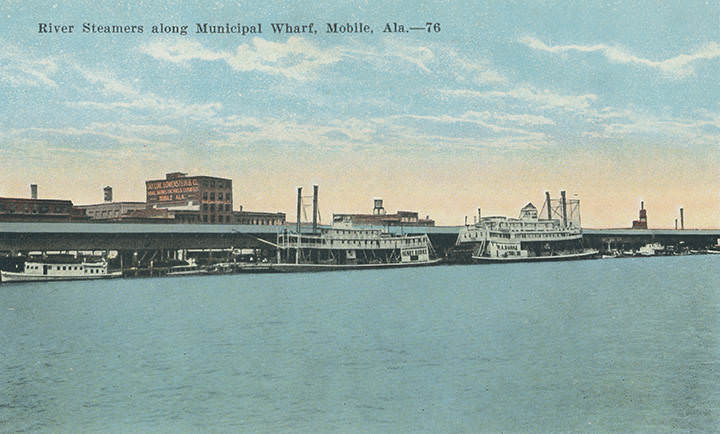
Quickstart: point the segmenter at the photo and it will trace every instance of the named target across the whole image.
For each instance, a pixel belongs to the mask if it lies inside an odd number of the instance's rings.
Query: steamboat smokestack
[[[302,194],[302,187],[298,186],[300,187],[297,187],[297,215],[296,232],[299,234],[301,230],[301,216]]]
[[[317,226],[318,206],[318,190],[319,186],[315,183],[313,186],[313,232],[314,234],[317,230]]]
[[[38,197],[38,188],[37,184],[31,184],[30,187],[31,195],[31,199],[37,199]]]
[[[567,211],[566,192],[561,190],[562,215],[563,221],[563,226],[567,226]]]
[[[551,204],[550,193],[546,191],[545,194],[546,198],[547,214],[548,219],[551,220],[552,218]]]
[[[112,202],[113,200],[113,192],[112,187],[108,186],[107,186],[103,188],[104,194],[104,202]]]
[[[680,224],[681,230],[684,230],[684,212],[683,208],[680,208]]]
[[[481,219],[481,208],[479,208],[477,209],[478,213],[478,223]]]

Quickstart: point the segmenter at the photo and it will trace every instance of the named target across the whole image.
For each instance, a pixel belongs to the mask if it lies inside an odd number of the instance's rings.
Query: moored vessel
[[[286,230],[277,234],[277,262],[268,266],[273,271],[325,271],[355,269],[388,268],[434,265],[442,261],[435,257],[434,250],[427,234],[392,234],[374,227],[366,228],[353,227],[350,222],[339,219],[334,221],[332,227],[319,229],[313,233],[299,233]]]
[[[29,260],[24,263],[23,270],[19,272],[7,271],[4,270],[0,271],[0,282],[52,281],[65,280],[82,280],[99,279],[121,277],[121,271],[111,272],[108,269],[108,264],[105,260],[93,262],[89,261],[73,261],[63,260],[59,261],[41,260]]]
[[[462,228],[455,245],[472,247],[472,262],[502,263],[507,262],[532,262],[583,259],[595,257],[599,252],[595,249],[584,248],[582,244],[582,230],[580,224],[579,199],[567,200],[563,190],[560,199],[553,200],[547,192],[545,203],[541,212],[531,203],[522,208],[518,219],[501,216],[479,217],[476,223]]]

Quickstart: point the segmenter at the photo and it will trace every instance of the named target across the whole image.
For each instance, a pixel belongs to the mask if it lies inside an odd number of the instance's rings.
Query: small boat
[[[638,249],[638,256],[654,256],[659,254],[665,251],[664,246],[659,243],[648,243]]]
[[[176,276],[195,275],[208,274],[209,270],[203,267],[199,266],[195,264],[185,265],[174,266],[169,268],[166,274],[168,276]]]
[[[59,262],[49,261],[28,260],[26,261],[22,272],[0,271],[0,281],[5,282],[50,281],[69,280],[81,280],[100,279],[121,277],[122,273],[120,271],[114,272],[108,272],[108,265],[106,261],[93,262],[85,261],[80,262],[64,261]]]

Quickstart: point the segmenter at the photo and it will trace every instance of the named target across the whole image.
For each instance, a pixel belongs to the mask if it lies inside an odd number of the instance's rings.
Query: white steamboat
[[[477,223],[462,228],[455,245],[461,246],[470,246],[472,250],[472,258],[474,262],[522,262],[581,259],[593,257],[598,254],[598,250],[582,248],[582,230],[580,224],[579,199],[567,200],[563,190],[560,200],[551,200],[548,192],[542,213],[548,218],[540,218],[536,207],[531,202],[521,209],[519,218],[512,218],[501,216],[479,217]]]
[[[376,228],[363,228],[353,227],[351,223],[338,219],[331,228],[320,229],[314,233],[299,233],[285,230],[277,235],[277,264],[271,264],[271,269],[278,271],[316,271],[350,269],[383,268],[418,266],[437,264],[441,259],[433,258],[434,250],[427,234],[392,234]]]

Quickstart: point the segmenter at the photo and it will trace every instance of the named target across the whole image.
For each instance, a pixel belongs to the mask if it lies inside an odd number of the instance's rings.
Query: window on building
[[[215,200],[215,194],[216,193],[212,192],[210,194],[210,200]]]
[[[223,194],[224,193],[220,192],[218,194],[218,200],[222,201],[223,199]]]
[[[210,217],[210,221],[211,223],[215,223],[216,219],[216,216],[215,215],[211,215]]]
[[[203,205],[203,210],[206,211],[208,210],[208,205],[209,204],[205,203]]]
[[[208,198],[208,192],[204,191],[206,192],[203,192],[202,197],[203,200],[207,200]]]
[[[215,211],[215,204],[210,204],[210,211],[213,212]]]
[[[207,215],[203,215],[203,222],[207,223],[208,221],[208,217]]]

